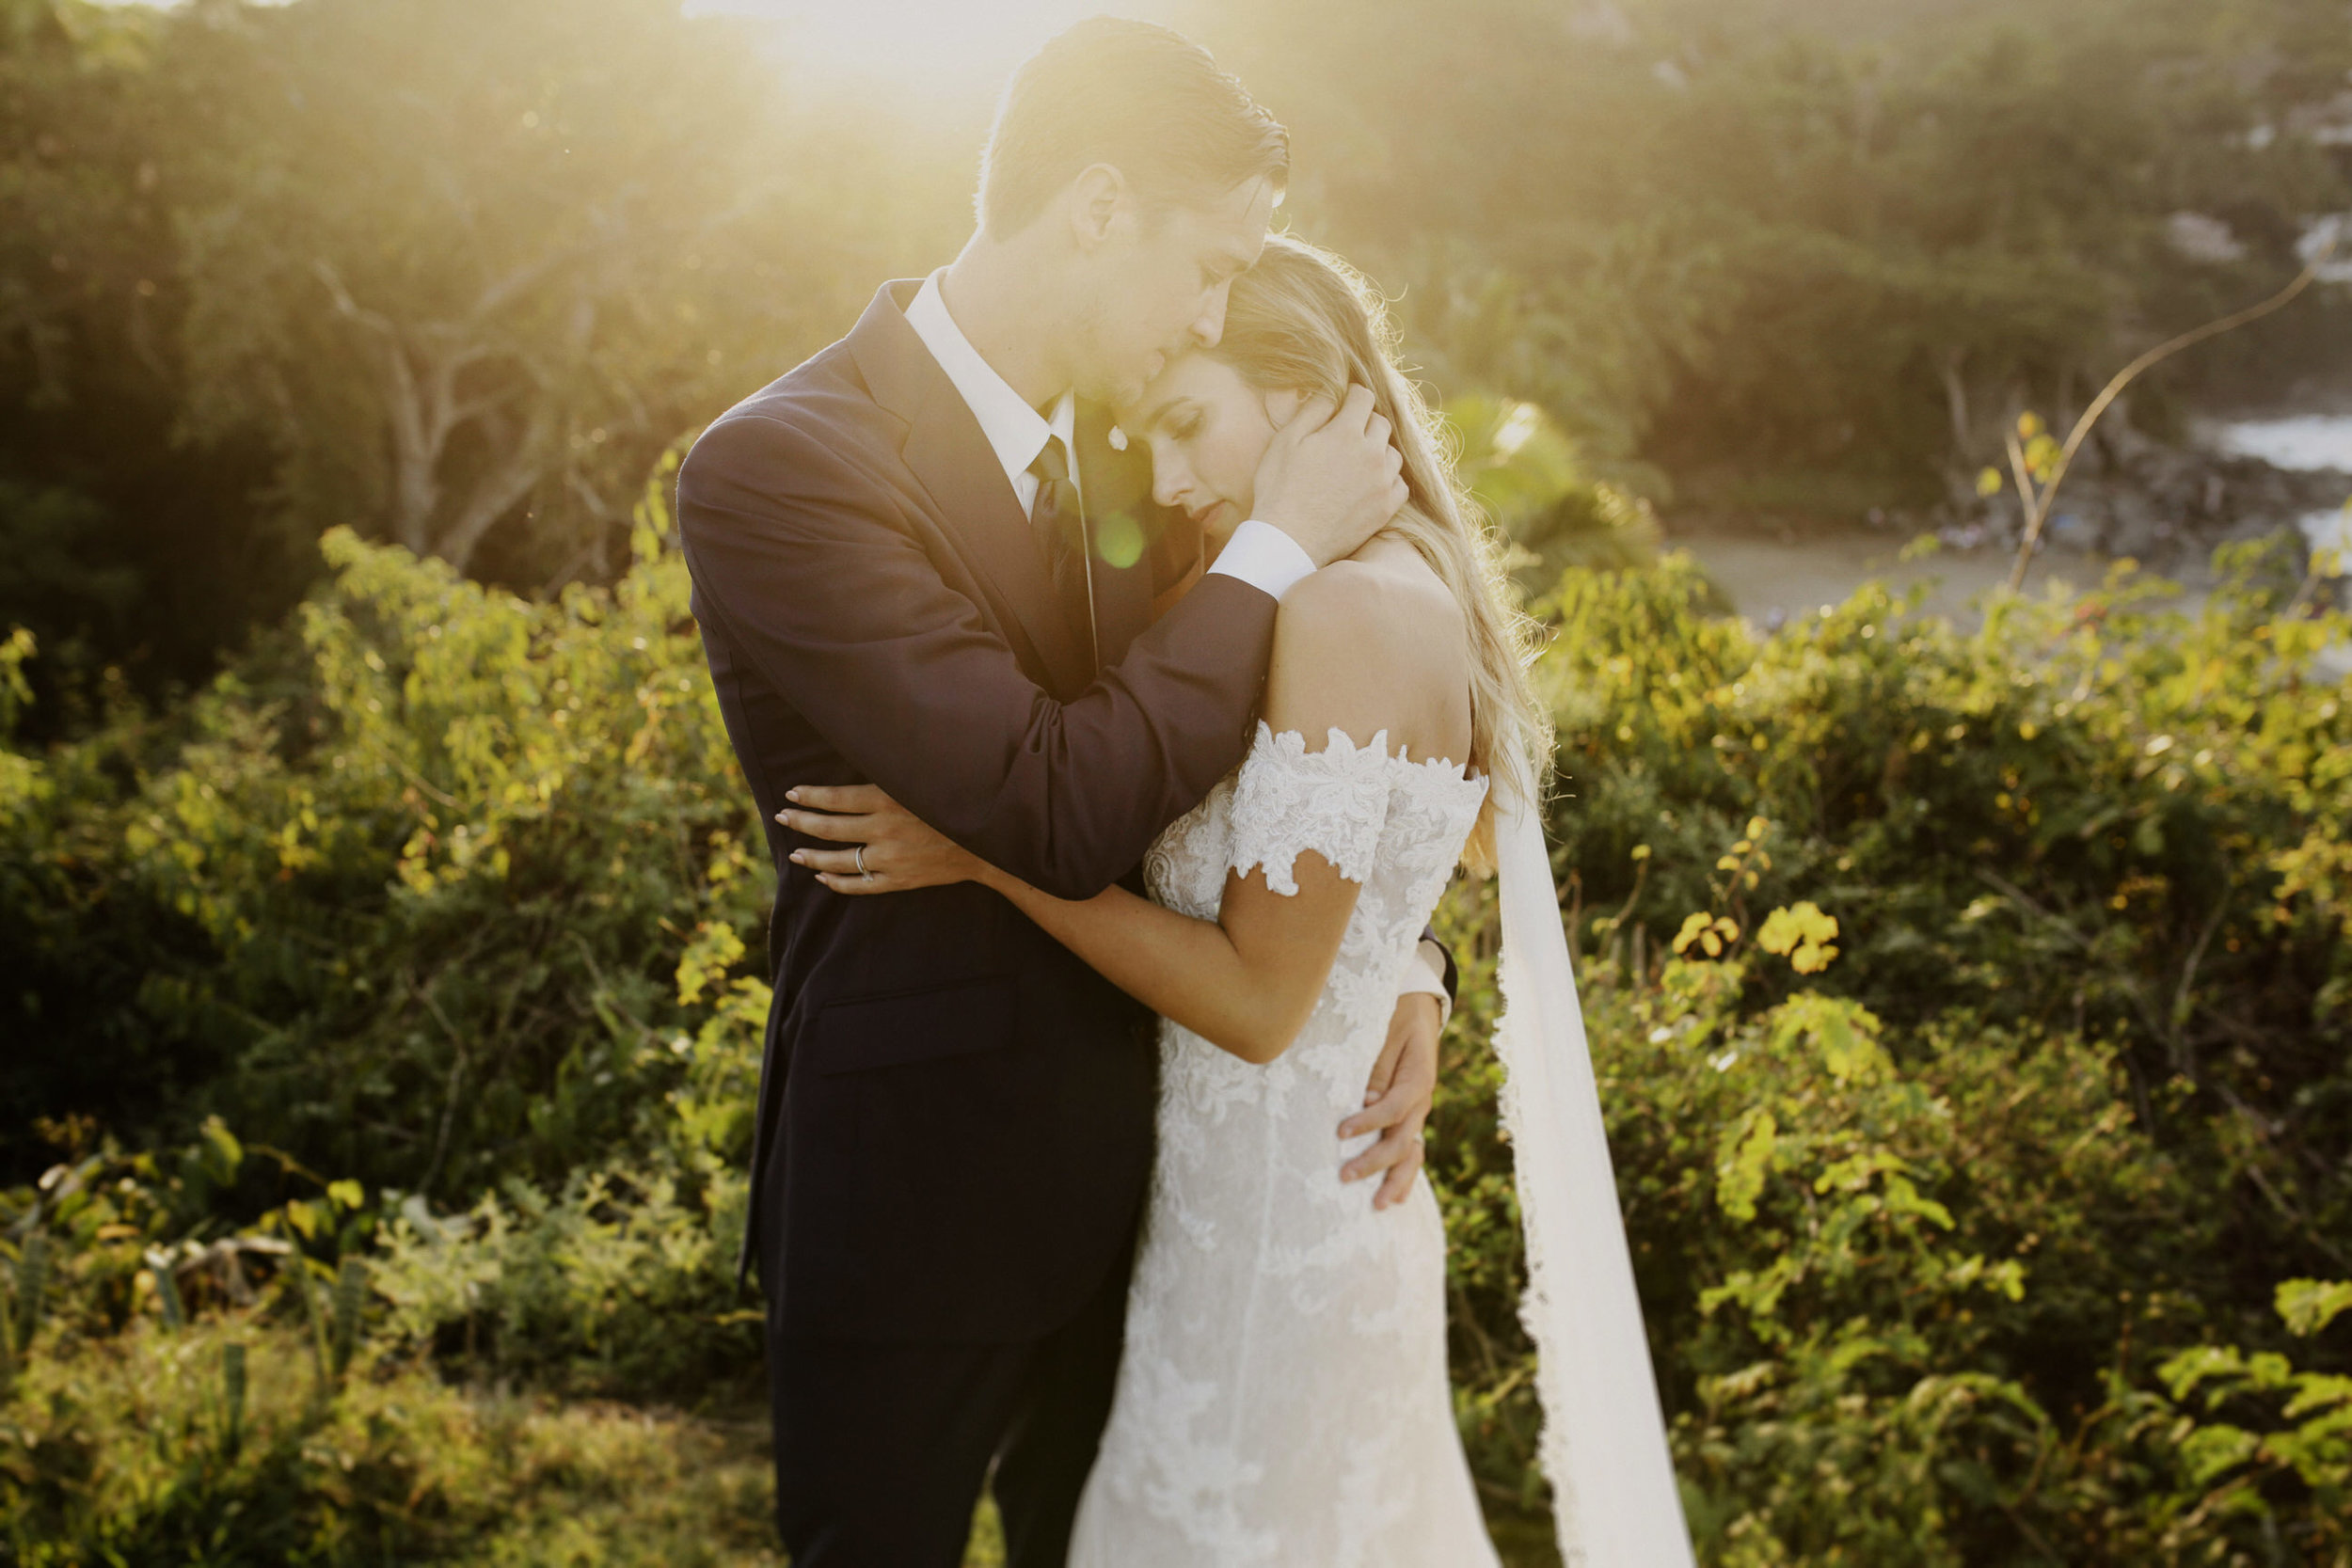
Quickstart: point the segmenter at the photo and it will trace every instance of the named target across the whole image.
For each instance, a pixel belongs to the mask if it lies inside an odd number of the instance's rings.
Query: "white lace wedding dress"
[[[1262,868],[1276,892],[1295,895],[1294,861],[1312,848],[1362,890],[1322,998],[1295,1045],[1272,1065],[1253,1066],[1164,1020],[1157,1161],[1132,1291],[1115,1405],[1075,1524],[1071,1568],[1487,1568],[1499,1561],[1486,1533],[1454,1419],[1447,1372],[1443,1227],[1425,1180],[1402,1205],[1375,1213],[1372,1183],[1342,1184],[1339,1166],[1371,1140],[1343,1145],[1335,1129],[1354,1110],[1383,1044],[1405,967],[1474,823],[1487,785],[1439,761],[1409,762],[1380,735],[1361,750],[1335,728],[1322,751],[1262,725],[1246,762],[1156,842],[1146,866],[1153,897],[1188,916],[1216,917],[1229,869]]]

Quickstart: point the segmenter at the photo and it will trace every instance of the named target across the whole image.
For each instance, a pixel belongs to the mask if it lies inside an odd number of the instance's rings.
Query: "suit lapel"
[[[904,304],[893,291],[903,290],[910,300],[919,282],[886,284],[850,336],[850,345],[878,403],[909,424],[901,455],[953,532],[1003,597],[1043,662],[1055,689],[1073,693],[1092,679],[1091,662],[1059,605],[1044,561],[1002,467],[969,407],[904,317]],[[1089,483],[1082,467],[1081,485]]]
[[[1041,550],[996,457],[968,408],[942,374],[938,393],[912,425],[903,452],[909,467],[931,496],[950,526],[1004,596],[1044,661],[1057,689],[1074,690],[1092,677],[1089,660],[1058,600]]]

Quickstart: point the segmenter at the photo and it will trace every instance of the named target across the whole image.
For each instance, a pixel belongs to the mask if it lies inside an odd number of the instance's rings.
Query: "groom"
[[[1151,502],[1148,460],[1113,448],[1104,406],[1133,398],[1171,355],[1218,339],[1230,279],[1254,262],[1288,169],[1286,133],[1201,51],[1165,28],[1103,19],[1064,33],[1016,73],[990,139],[979,195],[981,229],[954,265],[924,282],[886,284],[848,337],[732,410],[704,434],[679,475],[679,517],[708,660],[729,732],[764,818],[793,817],[793,787],[873,784],[966,847],[1051,893],[1080,899],[1134,875],[1152,839],[1242,759],[1263,680],[1277,605],[1289,585],[1361,545],[1403,502],[1394,450],[1365,392],[1306,414],[1279,436],[1256,483],[1257,512],[1202,575],[1200,530]],[[780,880],[769,947],[774,990],[758,1104],[748,1238],[766,1296],[780,1525],[796,1568],[954,1568],[990,1466],[1015,1568],[1057,1568],[1112,1394],[1134,1235],[1152,1154],[1154,1021],[993,894],[967,883],[880,899],[832,896],[801,861],[834,847],[781,822],[769,832]],[[1411,1169],[1432,1070],[1415,1071],[1356,1123],[1392,1130],[1359,1164]],[[1417,1063],[1433,1063],[1438,1003],[1408,992],[1392,1033]],[[886,876],[891,847],[880,837],[847,860]],[[1154,601],[1199,580],[1155,625]]]

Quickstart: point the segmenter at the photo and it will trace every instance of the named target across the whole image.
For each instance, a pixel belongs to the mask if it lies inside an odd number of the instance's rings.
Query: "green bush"
[[[421,1198],[409,1196],[386,1227],[374,1286],[391,1304],[388,1330],[401,1343],[435,1350],[451,1369],[577,1393],[651,1397],[675,1402],[741,1396],[760,1367],[762,1316],[754,1291],[737,1289],[737,1260],[748,1209],[744,1121],[754,1094],[770,988],[754,978],[728,984],[695,1037],[675,1037],[669,1046],[690,1063],[685,1082],[668,1093],[670,1115],[662,1139],[643,1154],[574,1169],[552,1193],[516,1176],[456,1216],[436,1216]],[[689,949],[678,974],[681,1004],[697,1004],[716,973],[741,957],[740,942],[721,926]]]
[[[1842,958],[1814,984],[1862,1002],[1898,1029],[1898,1055],[1921,1056],[1941,1029],[2063,1030],[2114,1048],[2142,1129],[2201,1170],[2219,1227],[2265,1265],[2242,1276],[2255,1316],[2281,1260],[2309,1274],[2352,1266],[2337,1238],[2352,1233],[2352,1092],[2343,1066],[2352,1037],[2352,885],[2343,877],[2344,823],[2352,819],[2352,690],[2319,674],[2313,657],[2346,620],[2303,613],[2258,549],[2224,559],[2231,578],[2194,619],[2161,610],[2166,586],[2121,578],[2099,594],[1997,604],[1972,636],[1914,614],[1875,588],[1766,641],[1695,613],[1705,590],[1687,562],[1646,575],[1570,577],[1552,605],[1562,632],[1548,669],[1561,694],[1565,784],[1553,820],[1579,919],[1606,912],[1611,940],[1657,962],[1660,945],[1693,910],[1749,925],[1765,910],[1809,898],[1843,924]],[[1788,969],[1747,977],[1757,1006],[1788,994],[1803,978]]]
[[[1740,1006],[1756,957],[1730,945],[1715,960],[1673,958],[1645,985],[1602,963],[1587,965],[1585,998],[1619,1182],[1690,1514],[1705,1560],[1722,1564],[2227,1561],[2270,1539],[2328,1560],[2352,1469],[2352,1379],[2294,1369],[2281,1356],[2201,1343],[2223,1307],[2197,1291],[2214,1281],[2163,1272],[2213,1239],[2181,1170],[2134,1125],[2126,1079],[2110,1051],[2064,1035],[2028,1040],[1992,1030],[1931,1037],[1915,1069],[1899,1069],[1882,1021],[1851,1000],[1807,990],[1758,1010]],[[1540,1503],[1531,1352],[1511,1311],[1523,1280],[1506,1159],[1492,1122],[1496,1067],[1483,1048],[1492,992],[1474,984],[1445,1077],[1436,1164],[1454,1251],[1455,1370],[1464,1429],[1484,1490],[1522,1530]],[[2188,1395],[2207,1384],[2267,1422],[2269,1432],[2209,1423]],[[2306,1283],[2299,1333],[2314,1333],[2344,1292]],[[2049,1375],[2058,1350],[2083,1355],[2090,1402],[2065,1404],[2077,1381]]]
[[[0,882],[11,951],[10,1029],[44,1046],[10,1063],[11,1104],[103,1115],[120,1130],[176,1139],[207,1112],[255,1129],[305,1163],[379,1184],[464,1199],[510,1172],[550,1181],[619,1145],[636,1146],[685,1066],[669,1042],[696,1029],[702,1010],[675,1000],[679,958],[707,927],[755,940],[768,892],[760,849],[689,615],[683,561],[661,548],[659,493],[641,511],[640,566],[611,592],[576,588],[534,605],[339,531],[326,541],[333,581],[302,608],[292,640],[225,677],[167,721],[127,712],[100,736],[37,759],[13,756],[0,785]],[[135,1089],[150,1074],[181,1093],[151,1100]]]
[[[2312,655],[2342,632],[2252,552],[2198,617],[2165,613],[2154,584],[1999,606],[1964,636],[1873,589],[1768,640],[1711,615],[1692,565],[1565,577],[1541,608],[1559,632],[1545,664],[1565,746],[1551,827],[1624,1204],[1691,1518],[1711,1564],[2341,1561],[2348,1460],[2343,1237],[2352,1199],[2348,689],[2318,678]],[[733,1280],[765,989],[747,962],[766,886],[685,614],[685,577],[649,502],[636,569],[615,589],[532,606],[345,537],[297,629],[177,714],[121,713],[87,742],[0,757],[0,907],[51,1047],[10,1064],[73,1157],[0,1200],[0,1513],[27,1561],[200,1554],[246,1528],[273,1560],[524,1560],[592,1516],[619,1430],[599,1405],[532,1406],[544,1395],[747,1409],[757,1388],[758,1318]],[[1463,881],[1438,917],[1465,964],[1431,1171],[1449,1220],[1457,1415],[1511,1560],[1548,1560],[1517,1216],[1494,1102],[1491,889]],[[63,1093],[73,1056],[121,1073],[187,1048],[197,1065],[173,1113],[94,1129],[110,1102]],[[229,1344],[246,1345],[239,1441],[225,1448]],[[511,1418],[540,1433],[494,1461],[468,1436]],[[662,1539],[664,1500],[612,1518],[617,1540]]]
[[[0,1536],[10,1560],[31,1568],[176,1562],[258,1568],[424,1560],[494,1564],[746,1564],[781,1562],[772,1545],[766,1460],[756,1436],[644,1411],[455,1390],[418,1367],[371,1369],[326,1404],[315,1400],[300,1332],[230,1316],[174,1332],[151,1320],[36,1363],[19,1398],[0,1412]]]
[[[389,1560],[511,1563],[772,1563],[763,1428],[728,1409],[698,1418],[675,1414],[676,1402],[756,1381],[756,1316],[729,1310],[743,1178],[691,1137],[713,1127],[692,1090],[728,1087],[733,1066],[713,1055],[691,1074],[660,1157],[677,1168],[619,1192],[615,1178],[580,1174],[555,1202],[517,1181],[511,1210],[486,1197],[469,1218],[437,1219],[412,1194],[385,1227],[358,1182],[319,1180],[210,1122],[193,1146],[158,1156],[102,1150],[0,1196],[0,1539],[16,1563],[374,1563]],[[259,1164],[302,1193],[234,1228],[219,1217]],[[638,1409],[544,1398],[609,1389],[637,1396]],[[720,1044],[754,996],[708,1022],[697,1046]],[[684,1168],[702,1178],[700,1206],[687,1207]]]
[[[1686,560],[1644,574],[1569,575],[1549,605],[1565,772],[1551,824],[1624,1203],[1690,1513],[1708,1562],[2335,1561],[2345,1466],[2341,1344],[2290,1371],[2268,1297],[2282,1274],[2345,1274],[2345,904],[2332,868],[2351,813],[2344,690],[2317,678],[2312,657],[2344,621],[2308,616],[2250,552],[2195,620],[2153,610],[2161,588],[2119,579],[2099,595],[1997,607],[1966,637],[1873,589],[1770,641],[1703,614],[1708,588]],[[1540,1503],[1531,1361],[1513,1312],[1521,1269],[1490,1054],[1492,928],[1486,892],[1464,885],[1440,922],[1470,961],[1445,1071],[1434,1163],[1454,1247],[1455,1364],[1465,1433],[1487,1495],[1520,1512]],[[2266,1437],[2208,1425],[2190,1394],[2221,1390],[2268,1420]]]

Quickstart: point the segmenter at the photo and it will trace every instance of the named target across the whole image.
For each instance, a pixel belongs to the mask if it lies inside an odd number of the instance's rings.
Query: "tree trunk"
[[[393,466],[390,529],[393,539],[420,557],[430,552],[429,521],[438,503],[437,442],[428,434],[429,419],[421,404],[421,390],[405,345],[395,340],[387,345],[388,382],[385,401]]]
[[[529,414],[519,418],[506,416],[514,391],[461,399],[460,383],[469,368],[512,356],[491,341],[486,323],[501,307],[580,252],[576,249],[543,258],[486,290],[467,322],[406,327],[354,300],[332,264],[321,259],[313,269],[327,288],[338,313],[377,341],[382,353],[384,414],[391,466],[389,531],[394,540],[418,556],[439,556],[463,573],[487,531],[540,483],[552,444],[550,421],[531,394],[539,390],[539,378],[518,360]],[[460,488],[445,475],[453,439],[470,426],[489,449],[485,469]]]
[[[472,555],[490,528],[532,493],[544,475],[543,452],[548,449],[550,420],[536,411],[528,420],[500,420],[494,427],[485,421],[484,435],[502,449],[486,469],[475,478],[437,539],[434,551],[462,573],[469,568]]]

